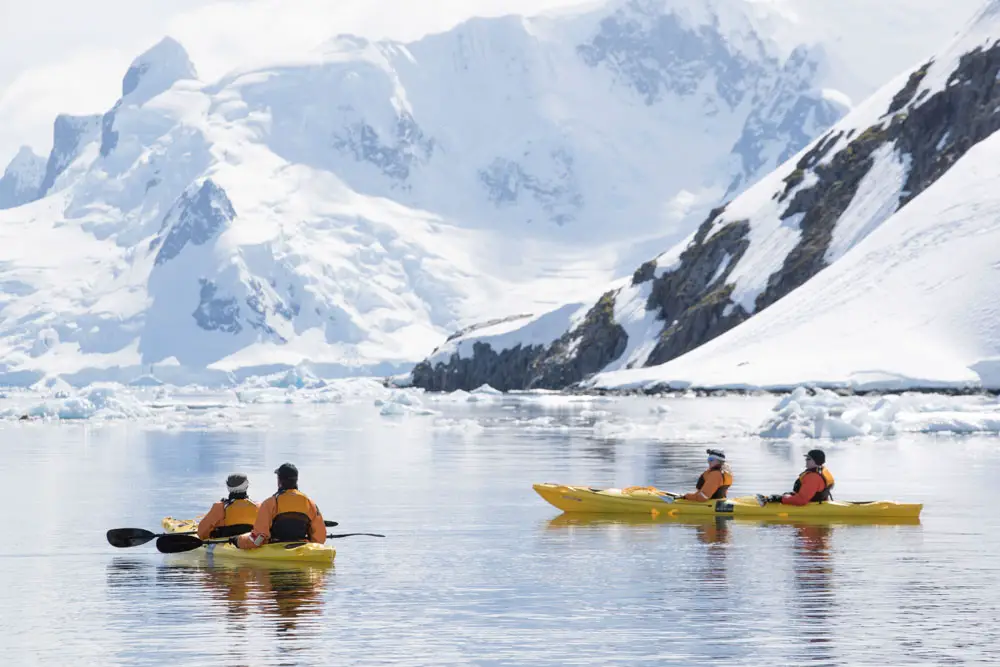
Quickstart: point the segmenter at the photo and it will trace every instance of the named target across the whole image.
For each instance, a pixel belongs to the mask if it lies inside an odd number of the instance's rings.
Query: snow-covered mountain
[[[499,388],[564,386],[579,382],[596,387],[729,386],[788,387],[803,382],[870,387],[930,386],[1000,386],[1000,273],[1000,233],[997,189],[1000,111],[1000,0],[993,0],[951,46],[894,80],[797,155],[732,202],[713,211],[690,239],[640,267],[631,278],[613,286],[598,301],[567,305],[541,316],[503,322],[454,336],[413,372],[415,384],[441,390],[487,383]]]
[[[786,58],[760,28],[759,12],[742,0],[620,0],[587,11],[542,18],[477,19],[409,44],[336,37],[311,59],[233,73],[218,81],[202,82],[183,47],[169,37],[138,58],[123,77],[121,98],[104,115],[56,118],[53,145],[33,200],[0,214],[0,274],[5,298],[0,318],[0,381],[25,382],[56,373],[77,382],[106,377],[128,379],[153,364],[157,373],[252,372],[308,361],[331,373],[391,372],[419,358],[449,331],[497,313],[550,306],[574,291],[594,291],[652,237],[665,243],[688,233],[688,219],[724,195],[754,182],[845,112],[842,96],[824,89],[825,59],[821,48],[802,45]],[[19,182],[31,185],[27,167],[12,168]]]
[[[0,180],[0,210],[12,208],[34,200],[39,196],[39,192],[45,173],[46,159],[35,154],[30,147],[25,146],[21,148],[4,172]]]

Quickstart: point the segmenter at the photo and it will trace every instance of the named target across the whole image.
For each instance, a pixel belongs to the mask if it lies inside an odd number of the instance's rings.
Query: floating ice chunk
[[[58,397],[30,406],[26,409],[8,409],[1,414],[8,418],[19,418],[25,416],[46,419],[73,420],[100,419],[104,420],[148,417],[152,415],[151,407],[143,403],[131,394],[120,392],[113,386],[95,386],[76,394],[65,397]]]
[[[795,436],[838,439],[872,435],[885,436],[906,432],[1000,433],[1000,407],[993,399],[927,395],[914,393],[879,398],[843,397],[826,390],[810,390],[800,387],[776,403],[771,415],[761,427],[760,436],[768,438],[789,438]]]
[[[444,418],[440,418],[434,421],[434,429],[440,431],[458,433],[465,435],[473,435],[481,433],[485,430],[484,426],[477,421],[472,419],[459,419],[459,420]]]
[[[430,416],[440,414],[436,411],[421,407],[416,407],[402,403],[396,402],[387,402],[380,408],[380,415],[385,416],[411,415]]]

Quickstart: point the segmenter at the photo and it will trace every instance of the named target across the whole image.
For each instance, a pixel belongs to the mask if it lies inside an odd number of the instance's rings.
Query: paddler
[[[708,469],[699,476],[696,486],[697,491],[680,496],[685,500],[699,502],[710,500],[723,499],[727,497],[727,492],[733,482],[733,476],[730,468],[727,463],[724,451],[716,449],[707,449],[707,455]]]
[[[287,542],[306,541],[322,544],[326,542],[326,529],[323,517],[317,505],[298,489],[298,470],[292,463],[284,463],[274,471],[277,476],[278,491],[260,505],[252,532],[233,541],[240,549],[254,549],[270,542]]]
[[[822,450],[815,449],[808,452],[805,456],[805,471],[799,475],[793,486],[793,492],[780,495],[765,496],[757,494],[758,503],[762,506],[770,502],[798,506],[802,506],[812,502],[822,502],[832,500],[832,492],[835,482],[832,473],[825,467],[826,455]]]
[[[200,521],[197,530],[198,537],[203,540],[215,537],[231,536],[240,532],[249,532],[256,521],[259,506],[248,497],[248,479],[246,475],[241,473],[235,473],[228,476],[226,480],[228,496],[215,503]],[[225,527],[228,531],[221,531]],[[222,532],[229,532],[223,536]]]

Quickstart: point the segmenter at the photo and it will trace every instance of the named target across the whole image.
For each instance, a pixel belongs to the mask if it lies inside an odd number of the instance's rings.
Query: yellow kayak
[[[207,544],[197,551],[206,554],[215,559],[237,560],[244,562],[321,563],[332,563],[337,552],[333,546],[310,543],[288,549],[284,543],[267,544],[257,549],[249,550],[239,549],[227,542]],[[195,520],[184,520],[167,517],[161,522],[165,533],[177,533],[192,532],[198,528]]]
[[[672,515],[661,513],[624,513],[618,514],[608,513],[563,512],[548,521],[545,528],[552,530],[562,530],[569,527],[610,526],[642,526],[672,524],[698,527],[725,523],[733,520],[768,525],[834,526],[869,525],[895,526],[900,525],[920,525],[920,516],[883,516],[875,517],[853,516],[799,517],[794,518],[771,516],[736,517],[724,514],[708,515]]]
[[[761,506],[754,496],[749,496],[699,502],[678,499],[672,494],[650,487],[631,487],[623,489],[595,489],[583,486],[574,486],[546,483],[532,486],[543,499],[564,512],[579,513],[646,514],[654,517],[701,516],[732,516],[738,518],[786,519],[843,518],[867,519],[919,517],[923,505],[890,501],[847,502],[833,501],[812,503],[802,506],[794,506],[772,503]]]

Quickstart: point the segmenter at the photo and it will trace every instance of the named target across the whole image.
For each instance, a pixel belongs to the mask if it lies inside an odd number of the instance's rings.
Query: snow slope
[[[1000,319],[991,303],[1000,291],[995,275],[999,247],[993,240],[996,205],[990,186],[995,183],[996,130],[1000,128],[1000,2],[991,2],[952,45],[887,85],[815,142],[729,204],[712,212],[694,236],[637,270],[631,282],[613,285],[597,304],[576,305],[590,317],[541,331],[542,316],[493,344],[486,329],[450,340],[413,373],[417,385],[436,388],[486,381],[502,387],[553,386],[568,378],[592,387],[621,388],[665,385],[790,387],[802,382],[872,387],[1000,385],[994,363]],[[552,373],[553,364],[574,372]]]
[[[995,187],[1000,177],[1000,136],[995,134],[971,149],[949,172],[830,267],[762,313],[724,335],[675,360],[653,368],[597,375],[592,386],[617,387],[663,384],[706,387],[791,387],[801,384],[846,386],[860,389],[922,387],[985,387],[1000,389],[1000,191]],[[899,178],[885,181],[899,185]]]
[[[0,322],[0,382],[22,383],[57,374],[79,383],[102,379],[127,381],[143,373],[229,377],[309,362],[326,374],[398,373],[448,332],[492,315],[553,306],[570,293],[588,297],[611,277],[634,241],[687,233],[685,220],[727,190],[752,182],[840,116],[844,107],[822,91],[823,55],[807,46],[782,59],[743,0],[620,0],[595,9],[553,17],[476,19],[410,44],[337,37],[309,58],[233,73],[216,82],[203,82],[182,46],[169,37],[136,59],[123,78],[121,99],[103,115],[58,118],[37,199],[0,213],[0,280],[5,285]],[[663,212],[671,197],[685,203]]]

